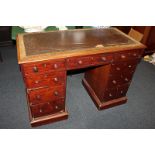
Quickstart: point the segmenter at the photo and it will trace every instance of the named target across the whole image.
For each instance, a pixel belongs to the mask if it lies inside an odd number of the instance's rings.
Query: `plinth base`
[[[124,97],[119,98],[104,102],[101,102],[97,96],[94,91],[85,79],[83,79],[82,82],[83,85],[87,91],[90,97],[91,97],[95,104],[99,111],[100,110],[105,109],[115,106],[126,103],[127,102],[127,98],[126,96]]]

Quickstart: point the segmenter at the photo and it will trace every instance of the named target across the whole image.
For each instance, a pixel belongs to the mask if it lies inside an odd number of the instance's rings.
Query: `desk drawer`
[[[103,100],[106,101],[112,100],[117,98],[117,88],[113,88],[115,89],[108,89],[104,92],[103,96]]]
[[[128,61],[119,63],[113,63],[111,66],[111,73],[114,74],[120,74],[124,72],[125,73],[133,73],[135,71],[138,61],[134,60],[132,60]]]
[[[92,60],[93,60],[91,56],[86,56],[88,57],[78,57],[68,58],[67,61],[67,65],[66,63],[67,67],[68,70],[72,69],[76,69],[81,68],[88,67],[92,65]]]
[[[142,55],[143,52],[139,50],[134,50],[130,51],[126,51],[118,53],[115,53],[115,61],[120,61],[118,62],[123,61],[127,61],[133,59],[140,59]]]
[[[118,86],[117,91],[117,96],[118,98],[126,96],[127,90],[128,92],[129,84],[128,83],[120,86]]]
[[[121,75],[117,75],[117,76],[110,75],[109,78],[107,86],[107,88],[110,88],[117,87],[117,86],[122,84],[122,82]]]
[[[113,61],[113,54],[101,54],[93,56],[93,63],[94,65],[107,64]]]
[[[65,101],[64,99],[60,99],[55,101],[50,102],[46,102],[42,104],[35,105],[31,105],[30,107],[31,113],[33,118],[44,116],[57,113],[57,112],[61,112],[65,111]]]
[[[65,83],[66,81],[66,72],[64,71],[60,72],[53,72],[49,73],[41,74],[37,76],[28,76],[24,77],[24,82],[25,80],[26,87],[30,89],[31,88],[36,88],[40,87],[51,86],[53,87],[61,85]]]
[[[22,72],[24,76],[33,75],[38,75],[44,73],[46,73],[50,71],[65,70],[65,60],[56,60],[52,61],[45,61],[33,63],[23,64],[21,66]]]
[[[143,51],[139,50],[134,50],[136,51],[131,51],[130,54],[130,58],[133,59],[140,59],[142,57]]]
[[[48,88],[44,88],[33,90],[29,90],[28,93],[28,98],[31,105],[35,105],[41,103],[48,102],[52,102],[50,101],[56,100],[60,98],[64,98],[65,96],[65,90],[64,86],[58,86],[60,87]]]

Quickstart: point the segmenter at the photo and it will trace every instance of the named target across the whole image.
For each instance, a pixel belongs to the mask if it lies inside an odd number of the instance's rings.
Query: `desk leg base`
[[[64,120],[68,118],[68,113],[69,112],[65,111],[63,112],[62,112],[54,114],[41,117],[36,118],[32,118],[30,115],[30,122],[32,127],[34,127],[38,126],[43,125],[54,122]]]
[[[82,82],[83,85],[87,91],[90,97],[91,97],[95,104],[98,109],[99,110],[108,109],[106,108],[111,108],[111,107],[123,104],[127,102],[127,97],[125,97],[127,96],[116,99],[114,99],[109,101],[103,102],[101,102],[97,96],[94,91],[85,79],[83,79]]]

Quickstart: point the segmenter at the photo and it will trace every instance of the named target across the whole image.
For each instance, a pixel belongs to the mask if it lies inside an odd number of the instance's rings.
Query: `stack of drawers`
[[[111,68],[108,81],[107,84],[106,89],[103,94],[102,99],[104,101],[108,101],[113,99],[120,98],[125,96],[130,85],[131,80],[137,65],[140,60],[142,53],[141,51],[129,51],[125,52],[114,54],[114,61],[111,65]]]
[[[29,109],[30,109],[30,114],[33,119],[40,117],[42,117],[59,113],[64,112],[65,110],[66,80],[65,60],[55,60],[53,61],[46,61],[31,63],[23,64],[21,65],[21,69],[26,87],[27,96]]]

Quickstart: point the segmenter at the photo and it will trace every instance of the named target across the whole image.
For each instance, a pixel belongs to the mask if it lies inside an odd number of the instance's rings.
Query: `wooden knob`
[[[54,79],[55,82],[58,82],[58,78],[56,76]]]
[[[121,69],[118,67],[115,69],[119,71]]]
[[[42,97],[40,95],[36,95],[36,99],[40,99]]]
[[[117,83],[116,80],[113,80],[112,83],[115,84]]]
[[[79,59],[78,64],[82,64],[83,63],[81,59],[80,61]]]
[[[57,69],[58,67],[58,65],[56,64],[54,64],[54,68]]]
[[[33,72],[38,72],[38,69],[35,65],[33,68]]]
[[[55,96],[58,96],[59,93],[56,91],[54,93]]]
[[[125,78],[125,81],[129,81],[128,78]]]
[[[106,61],[106,57],[104,57],[100,58],[104,61]]]
[[[121,59],[122,57],[123,59],[127,57],[125,55],[121,55]]]
[[[40,82],[38,80],[34,82],[37,84]]]
[[[112,95],[113,94],[109,93],[109,96],[112,97]]]
[[[43,63],[43,67],[46,67],[47,66],[46,62],[44,65]]]

